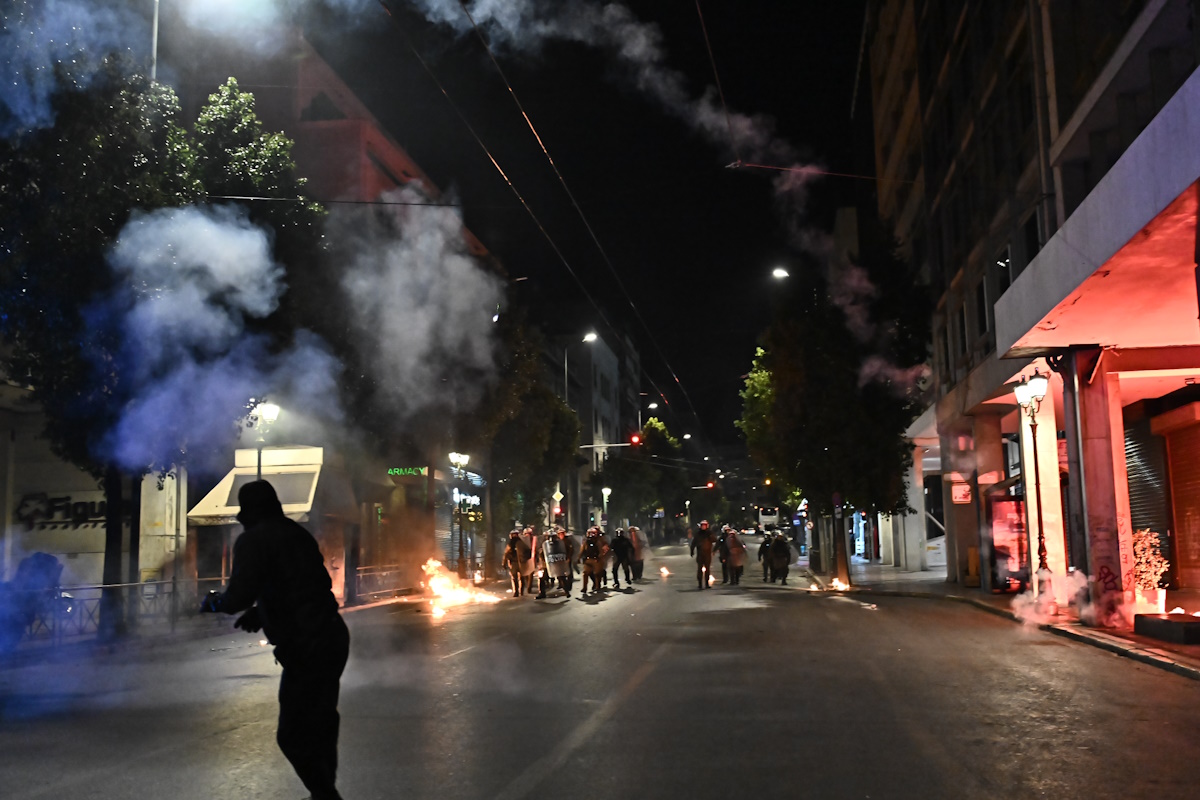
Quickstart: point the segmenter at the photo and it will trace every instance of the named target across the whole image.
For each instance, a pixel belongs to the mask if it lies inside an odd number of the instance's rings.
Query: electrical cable
[[[649,338],[655,350],[683,395],[699,427],[703,429],[703,423],[689,395],[645,320],[578,202],[517,95],[506,74],[496,58],[493,51],[466,5],[465,0],[459,0],[459,4],[505,85],[515,105],[538,144],[606,265],[634,314]]]

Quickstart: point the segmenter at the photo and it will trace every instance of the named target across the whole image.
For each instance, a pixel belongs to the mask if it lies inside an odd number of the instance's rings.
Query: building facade
[[[1194,144],[1200,122],[1200,78],[1197,74],[1196,5],[1192,0],[1099,0],[1085,4],[1042,0],[883,0],[870,4],[867,21],[880,211],[926,273],[937,305],[933,322],[934,404],[908,432],[915,442],[912,483],[925,482],[929,455],[936,452],[946,518],[949,580],[1000,591],[1034,585],[1042,539],[1052,575],[1086,574],[1097,622],[1118,624],[1134,599],[1132,534],[1141,528],[1158,534],[1180,587],[1200,579],[1200,494],[1189,464],[1197,462],[1200,359],[1196,283],[1196,200],[1200,163]],[[1013,388],[1036,373],[1050,377],[1046,399],[1019,408]],[[1052,590],[1064,604],[1073,582],[1053,580]]]

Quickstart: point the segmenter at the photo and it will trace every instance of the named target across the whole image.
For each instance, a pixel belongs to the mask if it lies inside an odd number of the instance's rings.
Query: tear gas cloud
[[[348,241],[351,258],[342,282],[360,335],[356,338],[364,357],[379,370],[379,383],[397,413],[407,415],[453,395],[461,410],[475,405],[494,370],[493,314],[505,297],[500,279],[480,269],[468,251],[461,216],[454,208],[425,205],[393,206],[397,210],[385,217],[374,216],[363,226],[363,216],[351,210],[333,212],[330,229],[336,241]],[[385,201],[419,203],[428,199],[421,191],[411,186],[385,194]]]
[[[124,50],[132,40],[149,42],[149,33],[144,20],[119,0],[17,0],[5,3],[0,15],[0,63],[4,72],[0,76],[0,136],[10,136],[23,130],[50,126],[55,122],[51,98],[57,86],[57,69],[76,84],[86,85],[90,78],[89,68],[79,54],[97,59],[111,52]]]
[[[314,419],[335,422],[343,419],[336,392],[339,365],[321,340],[302,330],[282,352],[271,351],[264,337],[246,333],[246,321],[271,315],[285,290],[282,268],[271,259],[268,233],[251,225],[240,208],[183,207],[136,214],[120,233],[111,251],[110,262],[124,286],[92,315],[96,327],[115,327],[122,335],[128,402],[104,442],[105,452],[130,470],[171,463],[178,447],[188,447],[190,460],[196,467],[231,446],[248,398],[268,394],[278,403]]]

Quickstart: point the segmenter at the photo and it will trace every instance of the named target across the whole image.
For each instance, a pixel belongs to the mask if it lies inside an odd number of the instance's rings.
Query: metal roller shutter
[[[1200,425],[1192,425],[1167,433],[1168,455],[1170,470],[1170,486],[1173,503],[1176,544],[1175,552],[1180,586],[1186,588],[1200,587]]]

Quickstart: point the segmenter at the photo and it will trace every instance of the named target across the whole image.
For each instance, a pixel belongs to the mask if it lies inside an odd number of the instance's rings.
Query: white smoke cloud
[[[0,14],[0,136],[9,136],[24,130],[52,126],[55,118],[51,97],[58,84],[57,69],[78,85],[87,85],[97,61],[112,52],[125,50],[139,42],[144,42],[143,51],[149,49],[149,35],[144,20],[119,0],[8,0]]]
[[[194,467],[232,445],[248,398],[266,396],[288,409],[289,414],[320,422],[342,420],[336,389],[340,366],[319,338],[302,330],[282,352],[271,351],[264,337],[246,333],[247,320],[268,317],[276,308],[285,288],[282,268],[271,259],[268,233],[251,225],[239,208],[183,207],[135,215],[119,235],[108,258],[124,287],[96,316],[111,325],[114,316],[124,339],[123,362],[127,396],[131,398],[104,442],[108,455],[130,470],[171,463],[179,446],[187,447]]]
[[[335,215],[336,238],[353,237],[351,260],[342,283],[352,308],[363,353],[377,369],[381,386],[397,412],[403,415],[453,397],[460,411],[476,404],[495,367],[495,348],[492,317],[505,298],[500,278],[483,270],[469,253],[461,217],[454,208],[414,205],[397,207],[389,225],[375,216],[363,227],[363,216],[351,210]],[[383,200],[416,203],[427,199],[417,188],[407,187],[384,195]]]

